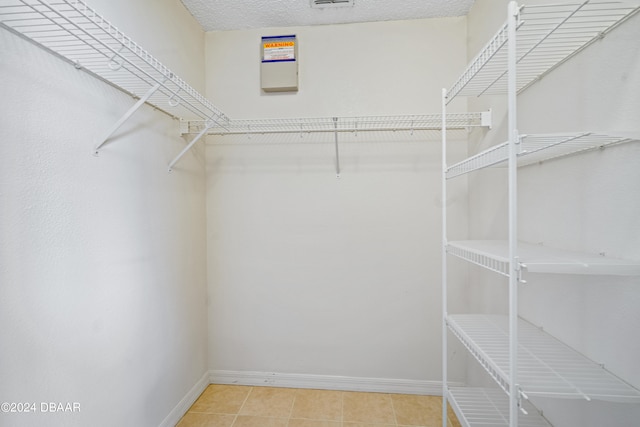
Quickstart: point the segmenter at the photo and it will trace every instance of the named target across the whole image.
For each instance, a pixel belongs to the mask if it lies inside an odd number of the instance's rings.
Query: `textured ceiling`
[[[181,0],[205,31],[215,31],[257,28],[299,26],[409,19],[460,16],[467,14],[474,0],[354,0],[355,5],[351,7],[321,8],[312,8],[309,0]]]

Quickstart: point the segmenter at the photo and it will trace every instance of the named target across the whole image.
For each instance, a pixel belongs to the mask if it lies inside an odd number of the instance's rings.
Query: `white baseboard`
[[[213,384],[231,384],[238,385],[320,389],[348,391],[356,391],[427,395],[442,395],[442,381],[436,381],[397,379],[353,377],[318,375],[241,371],[211,370],[209,380]]]
[[[183,398],[162,422],[159,427],[174,427],[180,420],[200,395],[210,383],[210,373],[206,372],[202,377]]]

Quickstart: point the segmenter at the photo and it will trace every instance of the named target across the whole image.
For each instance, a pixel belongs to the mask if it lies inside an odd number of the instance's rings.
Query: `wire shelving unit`
[[[448,180],[483,168],[499,166],[507,167],[508,191],[508,239],[504,241],[447,241],[447,205],[443,202],[442,259],[443,420],[445,420],[448,400],[465,426],[548,426],[547,421],[531,408],[528,395],[640,403],[640,391],[520,317],[518,311],[518,284],[524,282],[522,273],[640,275],[640,261],[622,260],[561,250],[519,242],[517,230],[517,172],[520,167],[610,145],[634,141],[628,137],[589,132],[521,135],[517,130],[517,95],[541,78],[640,11],[640,6],[618,1],[585,1],[561,5],[520,6],[514,1],[509,3],[507,19],[449,90],[442,90],[442,195],[446,201]],[[447,105],[458,96],[479,96],[501,94],[507,97],[508,140],[452,165],[447,164]],[[447,255],[457,257],[508,278],[508,316],[491,316],[468,314],[452,315],[448,314]],[[490,390],[449,386],[447,379],[447,348],[449,331],[458,339],[495,381],[499,387]]]

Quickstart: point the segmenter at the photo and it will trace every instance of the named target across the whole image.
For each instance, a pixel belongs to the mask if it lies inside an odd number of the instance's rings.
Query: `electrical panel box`
[[[266,92],[298,91],[298,47],[295,35],[286,35],[284,36],[274,36],[262,37],[261,44],[261,88]]]

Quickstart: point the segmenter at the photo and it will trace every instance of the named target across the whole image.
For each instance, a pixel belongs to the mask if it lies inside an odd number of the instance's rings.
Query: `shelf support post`
[[[448,412],[447,408],[448,386],[448,365],[447,361],[448,353],[448,342],[447,337],[448,331],[446,322],[447,316],[447,216],[446,201],[447,197],[446,178],[447,161],[446,138],[447,127],[446,114],[447,89],[442,89],[442,116],[441,120],[442,156],[442,234],[442,312],[442,384],[443,388],[442,395],[442,427],[448,427]]]
[[[517,51],[516,32],[518,21],[519,9],[516,1],[510,1],[508,8],[508,57],[507,61],[508,79],[507,84],[509,153],[508,158],[508,196],[509,206],[508,210],[509,248],[509,427],[518,427],[519,409],[520,403],[518,373],[518,285],[519,267],[517,247],[517,151],[519,147],[519,137],[517,133],[517,82],[516,78],[517,66]]]
[[[335,152],[336,162],[336,170],[337,178],[341,177],[340,176],[340,164],[339,155],[338,134],[338,122],[337,124],[338,118],[333,116],[334,128]]]
[[[173,161],[171,161],[168,167],[168,172],[172,172],[172,170],[175,165],[202,137],[206,135],[206,134],[213,125],[215,123],[212,121],[207,121],[203,130],[198,133],[194,138],[176,157]]]
[[[104,137],[100,140],[99,144],[95,147],[94,151],[94,155],[99,155],[99,150],[120,127],[140,108],[143,104],[147,102],[152,95],[161,87],[166,79],[161,82],[159,82],[148,90],[120,119],[108,130]]]

